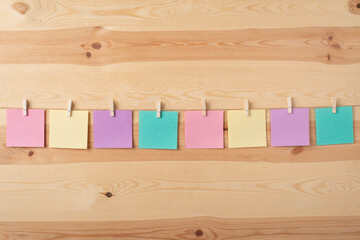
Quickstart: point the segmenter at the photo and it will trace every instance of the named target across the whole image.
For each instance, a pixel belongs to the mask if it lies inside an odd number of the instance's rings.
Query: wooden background
[[[360,0],[354,0],[122,0],[1,0],[0,6],[0,239],[284,239],[360,239]],[[92,126],[90,126],[90,150],[5,148],[6,108],[20,108],[22,98],[29,98],[30,108],[65,109],[68,99],[73,99],[75,109],[108,109],[110,99],[116,99],[117,109],[134,109],[134,149],[93,150],[92,145]],[[200,98],[207,98],[209,109],[242,109],[244,99],[250,99],[252,108],[285,108],[287,96],[293,96],[294,107],[311,107],[311,147],[278,147],[231,149],[184,149],[184,109],[200,109]],[[155,109],[155,102],[160,99],[164,102],[164,110],[180,110],[179,151],[137,149],[138,121],[138,109]],[[328,107],[332,96],[338,97],[338,105],[354,105],[355,144],[324,146],[315,146],[314,107]],[[268,120],[268,136],[271,129]],[[225,143],[227,135],[225,122]]]

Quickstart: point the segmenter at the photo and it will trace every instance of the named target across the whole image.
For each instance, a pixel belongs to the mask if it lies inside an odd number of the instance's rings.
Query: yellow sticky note
[[[245,116],[245,110],[232,110],[227,112],[228,124],[228,136],[229,148],[246,147],[252,147],[267,146],[266,135],[266,111],[263,109],[259,110],[249,110],[249,116]]]
[[[50,110],[50,132],[49,134],[50,148],[65,148],[86,149],[88,142],[88,111],[72,111],[71,117],[67,116],[67,110]]]

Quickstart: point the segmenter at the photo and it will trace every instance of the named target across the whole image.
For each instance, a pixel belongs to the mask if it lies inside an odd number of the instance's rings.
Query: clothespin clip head
[[[245,116],[248,117],[249,115],[249,101],[247,98],[244,102]]]
[[[337,102],[336,104],[337,100],[336,97],[333,97],[331,100],[332,109],[332,113],[336,114],[337,112]]]
[[[28,103],[27,99],[23,99],[23,115],[26,116],[28,115]]]
[[[157,101],[156,107],[157,109],[157,113],[156,114],[157,118],[160,118],[161,116],[161,101]]]
[[[68,100],[67,109],[67,116],[70,117],[71,117],[72,109],[72,100]]]
[[[206,103],[206,99],[202,98],[201,101],[201,107],[202,115],[205,116],[207,115]]]
[[[110,105],[110,116],[113,117],[115,116],[115,109],[114,102],[115,101],[111,100]]]
[[[287,98],[287,103],[288,113],[290,113],[291,115],[292,111],[292,98],[290,97]]]

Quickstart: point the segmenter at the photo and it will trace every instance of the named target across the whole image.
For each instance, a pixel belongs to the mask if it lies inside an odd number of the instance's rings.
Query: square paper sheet
[[[93,113],[94,144],[94,148],[132,148],[132,110],[116,110],[114,117],[110,116],[110,110],[94,110]]]
[[[228,132],[229,148],[246,147],[252,147],[267,146],[266,131],[266,110],[258,110],[249,110],[249,116],[245,116],[245,110],[232,110],[227,112],[228,122]]]
[[[159,118],[156,117],[156,111],[139,111],[139,148],[156,149],[177,149],[178,133],[178,112],[168,111],[161,111],[161,117]]]
[[[207,111],[207,115],[203,116],[201,111],[185,111],[185,148],[224,148],[223,137],[223,111]]]
[[[354,143],[353,117],[353,109],[350,105],[345,107],[337,107],[337,114],[332,113],[332,108],[315,108],[316,128],[316,141],[317,145],[343,144],[350,143]]]
[[[44,147],[45,143],[45,111],[41,109],[28,109],[28,115],[24,117],[22,109],[8,109],[7,112],[6,140],[6,147]]]
[[[67,117],[67,110],[50,110],[50,131],[49,136],[50,148],[65,148],[86,149],[88,142],[88,111],[72,111],[71,117]]]
[[[309,127],[309,108],[293,108],[293,113],[288,113],[288,109],[271,109],[271,146],[306,146],[310,144]]]

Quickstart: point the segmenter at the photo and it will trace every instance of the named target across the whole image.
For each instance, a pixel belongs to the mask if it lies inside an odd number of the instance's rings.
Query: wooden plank
[[[83,163],[48,165],[0,165],[0,221],[124,221],[181,218],[204,216],[224,218],[259,218],[317,216],[358,216],[360,212],[360,161],[325,162],[313,163],[250,163],[219,161],[215,162],[190,162],[176,161],[172,162],[153,161],[149,162]]]
[[[23,1],[1,0],[0,5],[0,14],[3,20],[0,24],[0,30],[26,30],[49,29],[95,26],[108,26],[113,29],[132,31],[140,31],[159,30],[163,31],[184,30],[208,30],[221,29],[302,27],[307,26],[355,26],[359,21],[360,10],[357,6],[358,0],[317,0],[315,4],[313,0],[274,0],[270,1],[252,0],[240,1],[234,0],[222,1],[212,0],[208,1],[204,0],[197,1],[131,0],[126,1],[106,0],[99,1],[89,0],[78,0],[74,1],[60,0],[55,1],[51,0],[29,0]]]
[[[93,239],[126,239],[130,240],[151,239],[157,240],[162,239],[186,240],[197,239],[238,239],[249,240],[253,239],[276,240],[282,239],[305,240],[326,240],[358,240],[360,236],[360,217],[318,217],[284,218],[246,219],[223,219],[208,217],[196,217],[192,218],[170,219],[140,221],[82,222],[0,222],[0,239],[35,239],[39,240],[52,239],[60,239],[64,240],[77,239],[82,239],[86,240]]]
[[[360,238],[360,41],[360,0],[199,0],[195,1],[135,0],[2,0],[0,4],[0,167],[0,239],[232,239],[343,239],[356,240]],[[108,109],[109,99],[116,99],[118,109],[134,109],[134,149],[93,149],[92,118],[89,127],[89,150],[34,148],[6,148],[6,108],[20,108],[23,98],[29,99],[29,108],[65,109],[68,98],[74,101],[74,110]],[[243,99],[250,99],[250,108],[267,109],[268,144],[270,144],[270,108],[285,108],[287,96],[293,96],[294,107],[311,107],[310,120],[311,145],[307,147],[271,147],[228,149],[184,149],[184,110],[200,109],[200,98],[207,98],[209,109],[243,109]],[[138,110],[154,110],[156,100],[162,100],[164,110],[179,110],[179,151],[138,149]],[[314,107],[330,106],[330,97],[337,97],[339,106],[354,105],[355,144],[316,146]],[[227,121],[225,117],[224,134],[227,148]]]
[[[315,129],[314,110],[310,110],[310,141],[311,145],[307,147],[270,147],[270,114],[267,110],[267,127],[268,147],[229,149],[227,139],[227,120],[225,115],[224,133],[225,149],[185,149],[184,128],[184,111],[179,112],[179,150],[164,150],[138,149],[138,111],[133,112],[133,127],[134,149],[93,149],[92,113],[90,113],[89,138],[89,150],[84,150],[62,149],[40,148],[11,148],[5,147],[6,139],[6,110],[0,110],[0,164],[45,164],[87,162],[111,162],[156,161],[229,161],[252,162],[273,162],[277,163],[286,162],[320,162],[335,161],[360,160],[360,107],[354,107],[354,128],[355,144],[349,144],[322,146],[316,146],[315,141]],[[49,127],[47,124],[46,129],[46,145],[48,146]],[[47,123],[49,123],[49,117],[47,114]]]
[[[37,63],[56,63],[90,65],[104,65],[125,62],[158,61],[203,60],[265,60],[318,62],[329,64],[351,64],[360,62],[360,27],[337,28],[333,27],[316,27],[281,29],[253,29],[210,31],[166,31],[126,32],[114,31],[101,27],[88,27],[62,30],[38,31],[27,32],[23,31],[0,31],[0,63],[22,63],[26,64]]]
[[[74,100],[74,109],[109,109],[109,99],[115,99],[119,109],[156,109],[155,104],[158,99],[162,100],[164,110],[186,109],[200,109],[200,99],[206,97],[209,109],[236,109],[243,108],[243,99],[250,99],[250,108],[281,108],[286,107],[286,96],[293,96],[294,107],[323,107],[330,106],[330,98],[335,95],[338,100],[338,105],[360,105],[360,64],[330,66],[317,63],[296,62],[258,61],[170,61],[166,62],[148,62],[124,63],[98,67],[56,64],[24,65],[0,64],[0,84],[2,91],[0,95],[0,108],[22,107],[22,99],[27,98],[31,108],[65,109],[68,99]]]

